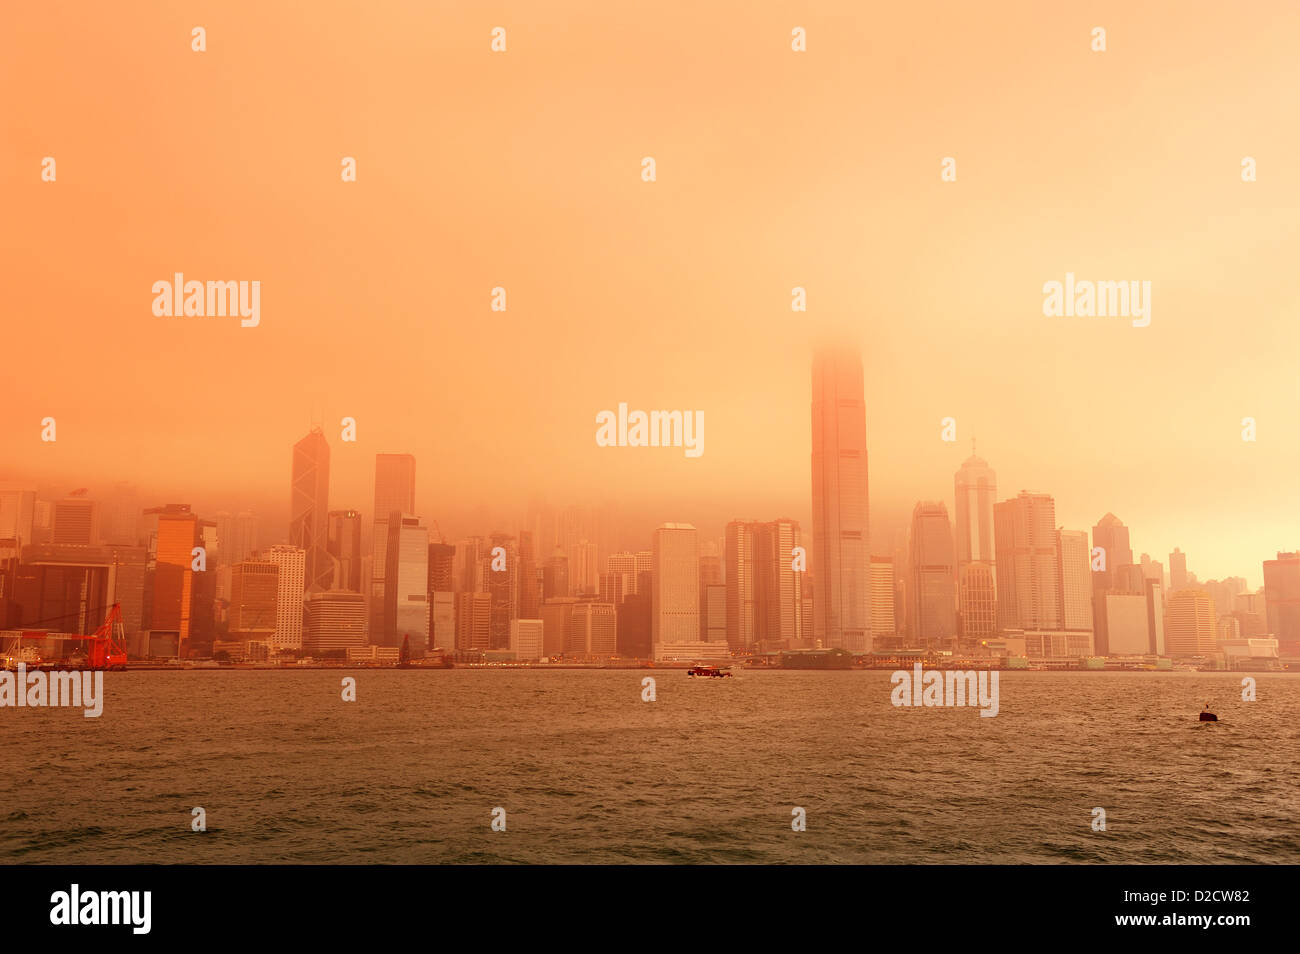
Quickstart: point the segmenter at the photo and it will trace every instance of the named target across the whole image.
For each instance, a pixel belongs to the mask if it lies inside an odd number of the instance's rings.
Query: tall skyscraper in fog
[[[415,510],[415,458],[408,454],[376,454],[370,593],[370,628],[372,642],[379,644],[383,635],[386,603],[385,588],[388,541],[388,520],[391,513],[413,514]]]
[[[291,498],[289,536],[290,544],[305,551],[305,583],[307,593],[330,590],[333,577],[333,562],[328,551],[328,529],[327,522],[330,448],[320,427],[312,427],[308,435],[294,445],[292,459]]]
[[[972,562],[983,562],[991,564],[995,561],[993,515],[993,506],[996,501],[996,474],[985,461],[973,454],[963,463],[954,476],[956,557],[959,566]]]
[[[1188,583],[1186,556],[1177,546],[1169,556],[1169,562],[1170,586],[1171,592],[1187,587]]]
[[[1054,499],[1047,494],[1022,491],[1017,497],[995,504],[994,511],[998,619],[1000,627],[1039,630],[1060,630],[1059,567]]]
[[[855,351],[828,349],[815,354],[812,375],[812,466],[814,613],[814,635],[830,646],[861,653],[871,649],[868,478],[863,371],[860,355]]]
[[[652,601],[651,634],[656,654],[664,644],[699,643],[699,572],[697,530],[692,524],[668,523],[656,528],[653,538]]]
[[[942,502],[918,502],[913,509],[910,539],[910,572],[913,585],[911,590],[913,603],[913,635],[929,645],[946,645],[957,635],[956,618],[956,571],[951,528],[946,507]]]

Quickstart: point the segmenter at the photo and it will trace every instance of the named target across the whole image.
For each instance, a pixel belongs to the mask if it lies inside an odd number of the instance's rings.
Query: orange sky
[[[1006,498],[1026,487],[1055,494],[1060,524],[1084,530],[1110,509],[1132,527],[1134,548],[1162,559],[1177,544],[1201,578],[1240,574],[1259,585],[1261,560],[1298,545],[1300,254],[1300,5],[1196,3],[859,3],[497,3],[7,3],[0,12],[0,286],[5,305],[0,477],[94,487],[129,479],[172,499],[287,502],[289,449],[313,417],[326,420],[335,462],[330,505],[368,508],[374,453],[411,452],[419,459],[419,510],[456,532],[487,531],[468,515],[505,521],[537,494],[558,503],[608,498],[646,524],[674,518],[714,526],[734,515],[809,519],[809,356],[825,334],[853,335],[864,347],[873,520],[884,532],[901,525],[917,498],[952,499],[952,475],[976,436]],[[618,405],[705,411],[705,454],[596,447],[594,415]],[[179,270],[190,278],[262,281],[261,326],[241,329],[237,319],[154,318],[151,285]],[[1069,271],[1084,279],[1152,281],[1152,322],[1044,317],[1042,284]],[[809,313],[790,312],[792,286],[808,287]],[[358,443],[337,440],[342,416],[358,419]],[[490,29],[507,27],[508,53],[490,53]],[[357,157],[358,182],[340,182],[340,157]],[[489,311],[492,286],[507,287],[508,312]],[[958,443],[939,440],[941,417],[958,419]],[[808,29],[808,52],[790,52],[791,27]],[[40,442],[40,419],[57,417],[58,442]],[[1107,28],[1107,53],[1089,51],[1091,27]],[[940,182],[941,157],[956,157],[958,182]],[[207,28],[207,53],[190,51],[191,27]],[[657,160],[658,182],[640,181],[640,158]],[[1258,419],[1258,442],[1240,440],[1242,417]],[[1257,158],[1259,182],[1240,181],[1245,155]],[[45,155],[56,157],[58,182],[39,180]]]

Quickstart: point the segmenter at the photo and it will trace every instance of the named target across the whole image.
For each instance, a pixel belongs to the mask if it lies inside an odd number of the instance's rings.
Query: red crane
[[[114,603],[110,608],[103,623],[88,640],[88,664],[90,669],[118,669],[125,668],[127,663],[127,654],[123,644],[125,638],[123,622],[119,603]]]

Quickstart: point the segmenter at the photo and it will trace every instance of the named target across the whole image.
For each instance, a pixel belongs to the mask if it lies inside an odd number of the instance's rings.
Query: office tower
[[[913,633],[922,644],[941,645],[948,643],[956,634],[956,572],[951,528],[945,504],[937,501],[922,501],[915,505],[911,520],[909,565],[912,584],[913,618]]]
[[[958,566],[977,561],[992,565],[995,559],[994,544],[993,507],[996,500],[996,474],[983,459],[976,456],[972,447],[972,456],[965,460],[954,476],[955,492],[956,556]]]
[[[306,599],[306,630],[303,649],[310,655],[325,658],[346,658],[347,649],[362,649],[366,644],[365,632],[367,617],[364,594],[351,590],[335,590],[309,594]]]
[[[486,651],[489,647],[489,630],[491,611],[491,599],[489,594],[484,592],[460,592],[455,595],[456,607],[456,632],[455,649],[460,650]]]
[[[36,491],[17,489],[0,490],[0,538],[19,540],[19,546],[33,544],[34,518],[36,503]]]
[[[330,448],[320,427],[312,427],[309,433],[293,446],[289,538],[290,545],[306,551],[305,580],[307,593],[330,589],[333,581],[333,562],[329,555],[327,521]]]
[[[392,511],[385,523],[389,540],[385,558],[386,578],[384,584],[384,624],[381,640],[371,631],[371,644],[400,648],[409,638],[410,658],[417,659],[424,657],[429,635],[428,570],[429,548],[428,529],[417,516]]]
[[[1238,620],[1242,638],[1259,637],[1270,635],[1272,631],[1269,625],[1265,592],[1261,589],[1255,593],[1238,594],[1234,599],[1232,604],[1232,615]]]
[[[1116,569],[1134,564],[1128,528],[1112,513],[1107,512],[1092,529],[1093,546],[1099,548],[1104,552],[1105,568],[1094,571],[1093,583],[1095,589],[1099,586],[1109,588]]]
[[[113,602],[121,602],[124,627],[130,637],[139,633],[147,554],[144,547],[64,544],[33,544],[22,547],[20,560],[16,537],[0,544],[0,628],[83,634],[93,633],[103,622]]]
[[[605,560],[607,573],[618,575],[624,577],[621,584],[624,597],[637,593],[637,579],[638,571],[648,569],[648,563],[643,567],[639,565],[639,555],[628,551],[611,554]],[[702,574],[705,572],[702,565]]]
[[[1169,556],[1170,587],[1171,592],[1183,589],[1188,587],[1188,576],[1186,562],[1186,556],[1177,546]]]
[[[519,535],[518,554],[518,617],[533,620],[537,619],[542,597],[542,590],[537,558],[534,533],[530,531],[521,531]]]
[[[231,595],[228,613],[228,628],[231,639],[264,641],[269,644],[274,636],[279,618],[279,563],[268,560],[250,560],[237,563],[231,569]]]
[[[873,645],[880,639],[896,636],[895,602],[896,588],[894,563],[893,558],[888,556],[871,556],[870,561],[870,617]]]
[[[570,593],[595,594],[598,590],[599,569],[597,561],[598,548],[596,542],[583,539],[567,548]]]
[[[543,642],[544,632],[542,619],[516,619],[511,621],[510,649],[518,661],[536,661],[543,658],[544,648]]]
[[[1119,606],[1113,614],[1107,604],[1111,596],[1145,595],[1146,589],[1142,579],[1155,568],[1144,553],[1144,563],[1135,568],[1130,541],[1129,530],[1117,516],[1108,512],[1092,528],[1092,546],[1099,553],[1089,555],[1092,589],[1093,615],[1093,627],[1095,631],[1095,651],[1101,655],[1110,654],[1108,628],[1110,619],[1117,613],[1127,626],[1132,607]],[[1130,633],[1120,641],[1126,646],[1132,646],[1133,638]]]
[[[370,635],[372,644],[384,645],[385,617],[388,602],[385,595],[385,567],[388,549],[388,521],[391,513],[415,514],[415,458],[408,454],[376,454],[375,484],[371,550],[370,611]]]
[[[714,583],[703,586],[701,600],[701,637],[705,642],[727,643],[727,590],[725,584]]]
[[[430,647],[447,652],[453,652],[456,648],[456,594],[451,591],[430,591]]]
[[[1147,608],[1148,653],[1163,656],[1166,652],[1164,594],[1164,584],[1162,578],[1144,578],[1144,594],[1146,598]]]
[[[99,543],[99,526],[100,518],[99,503],[84,496],[85,490],[75,492],[70,497],[52,503],[52,521],[50,542],[57,545],[73,545],[90,546]]]
[[[1214,653],[1217,648],[1217,621],[1215,607],[1208,593],[1201,589],[1186,588],[1169,593],[1165,624],[1165,634],[1168,651],[1171,655],[1205,655]]]
[[[555,555],[548,559],[543,568],[542,578],[543,592],[543,600],[569,596],[570,592],[568,572],[568,557],[563,555]]]
[[[329,511],[328,516],[328,548],[334,572],[334,589],[362,593],[361,562],[362,549],[361,536],[362,525],[360,513],[354,509]]]
[[[431,647],[450,652],[456,648],[455,600],[455,562],[456,546],[444,543],[430,543],[428,554],[429,633]]]
[[[217,539],[217,565],[230,566],[249,559],[252,554],[260,549],[258,519],[254,513],[245,510],[235,514],[223,511],[216,514],[215,520]]]
[[[682,523],[665,523],[655,530],[653,538],[652,639],[656,653],[663,644],[699,642],[699,607],[697,530],[693,525]]]
[[[829,647],[861,652],[870,650],[868,466],[862,362],[856,351],[824,350],[814,357],[812,379],[812,466],[813,548],[810,568],[817,584],[814,602],[815,632]]]
[[[163,507],[152,508],[145,513],[157,516],[152,584],[149,588],[149,651],[151,655],[165,656],[170,655],[181,656],[187,651],[191,633],[194,605],[194,548],[200,545],[203,528],[214,524],[193,514],[189,504],[170,504]]]
[[[1088,532],[1084,531],[1057,530],[1058,576],[1059,580],[1057,616],[1061,630],[1093,631],[1092,575]]]
[[[277,611],[275,632],[270,642],[272,652],[292,651],[297,652],[303,648],[303,630],[304,598],[306,591],[306,565],[307,551],[300,547],[289,545],[275,545],[262,552],[261,559],[275,564],[279,567],[277,601]]]
[[[455,553],[453,559],[453,573],[454,591],[459,592],[486,592],[486,583],[483,575],[484,559],[489,549],[486,541],[481,535],[460,540],[455,546]]]
[[[1300,552],[1277,552],[1276,559],[1263,561],[1265,611],[1268,630],[1277,639],[1280,654],[1286,656],[1300,654]]]
[[[981,642],[997,635],[996,595],[993,568],[990,563],[977,561],[965,564],[960,568],[958,589],[961,635],[968,649],[974,648]]]
[[[540,614],[543,621],[544,641],[544,654],[548,657],[558,657],[565,653],[569,638],[570,624],[574,609],[578,602],[577,597],[555,597],[544,601],[540,609]]]
[[[513,537],[503,533],[492,533],[489,539],[489,551],[484,557],[484,571],[485,587],[491,598],[490,649],[505,649],[509,647],[511,621],[519,617],[519,560],[518,551]]]
[[[429,548],[429,592],[454,592],[457,588],[455,584],[455,556],[458,548],[454,545],[443,543],[430,543]]]
[[[726,567],[724,576],[727,601],[726,618],[727,642],[732,649],[753,647],[756,641],[756,587],[754,557],[754,536],[755,522],[733,520],[725,526],[724,556]]]
[[[1106,614],[1106,631],[1108,635],[1108,645],[1103,654],[1113,656],[1142,655],[1150,652],[1149,620],[1148,615],[1149,610],[1148,599],[1145,594],[1113,591],[1106,591],[1103,602],[1097,605],[1103,607]],[[1104,652],[1099,645],[1098,652]]]
[[[801,536],[799,523],[786,517],[757,525],[754,535],[754,551],[756,591],[756,638],[759,647],[765,650],[802,646],[806,624],[803,614],[803,572],[794,570],[794,549],[800,546]],[[868,570],[867,585],[869,599],[870,577]],[[864,636],[869,644],[869,632]]]
[[[770,522],[732,521],[726,526],[723,549],[724,555],[719,576],[710,578],[708,586],[724,580],[727,597],[727,643],[733,649],[757,648],[766,651],[801,645],[806,633],[803,606],[803,573],[794,569],[794,551],[801,539],[798,521],[784,518]]]
[[[1022,491],[1017,497],[995,504],[994,511],[998,619],[1000,629],[1059,630],[1059,575],[1054,500],[1049,494]]]
[[[625,589],[630,575],[605,571],[600,574],[598,595],[601,602],[607,602],[617,606],[628,594]]]
[[[591,601],[580,601],[573,604],[565,646],[565,654],[583,657],[611,656],[617,654],[617,617],[616,608],[613,604]]]
[[[628,596],[617,606],[617,634],[619,654],[628,658],[651,659],[653,654],[651,630],[651,612],[652,606],[650,576],[647,572],[645,587]],[[723,639],[725,642],[725,590],[723,596]]]
[[[112,545],[137,546],[141,541],[140,522],[143,508],[140,499],[138,489],[130,483],[119,481],[104,499],[100,508],[100,534],[101,542]]]
[[[723,584],[722,556],[715,554],[706,554],[702,552],[699,559],[700,575],[700,639],[707,641],[709,625],[708,602],[708,593],[709,587]],[[627,581],[635,580],[634,570],[626,575]],[[725,587],[724,591],[724,611],[723,627],[725,639]]]

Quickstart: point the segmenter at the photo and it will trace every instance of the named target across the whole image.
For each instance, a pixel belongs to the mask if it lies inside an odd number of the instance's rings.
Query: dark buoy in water
[[[1199,716],[1199,721],[1204,722],[1217,722],[1218,720],[1217,715],[1209,710],[1209,704],[1208,701]]]

